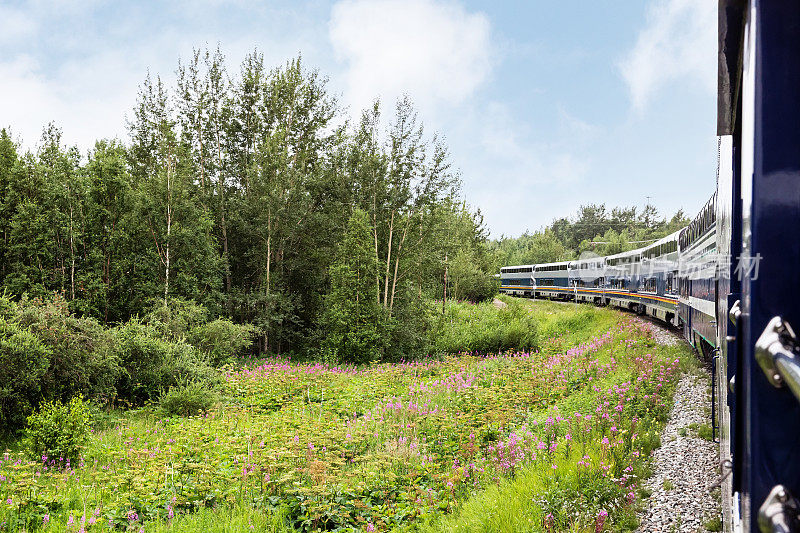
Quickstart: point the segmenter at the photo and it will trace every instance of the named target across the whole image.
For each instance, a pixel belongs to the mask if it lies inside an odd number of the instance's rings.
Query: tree
[[[98,141],[88,157],[88,161],[83,170],[87,184],[87,192],[85,200],[86,224],[86,267],[79,278],[81,300],[74,307],[82,314],[98,317],[105,323],[125,320],[128,315],[128,281],[125,266],[125,255],[128,250],[128,231],[134,227],[131,223],[133,193],[131,179],[127,163],[125,147],[116,141]]]
[[[380,359],[383,355],[385,340],[385,314],[377,299],[377,289],[374,282],[378,267],[371,244],[372,234],[367,213],[357,208],[350,217],[345,236],[329,269],[331,287],[325,298],[325,310],[322,321],[323,351],[326,360],[339,362],[364,363]]]
[[[13,141],[9,132],[4,127],[0,132],[0,241],[2,245],[0,249],[0,283],[2,283],[8,271],[8,255],[7,250],[10,243],[10,227],[9,223],[13,212],[13,206],[9,193],[9,186],[14,179],[13,174],[19,171],[19,159],[16,145]]]
[[[404,357],[425,351],[428,298],[440,298],[446,288],[457,298],[479,298],[490,291],[492,260],[480,218],[457,199],[459,180],[443,141],[425,135],[409,98],[398,101],[390,125],[383,130],[378,102],[351,127],[320,73],[306,68],[299,57],[270,70],[257,50],[247,55],[237,72],[229,77],[221,50],[194,50],[189,59],[178,63],[176,84],[168,87],[155,74],[144,79],[128,124],[129,141],[99,141],[86,158],[63,145],[59,128],[48,126],[38,152],[19,154],[8,133],[0,131],[0,280],[14,297],[47,295],[59,291],[77,316],[92,316],[107,324],[121,323],[159,304],[167,313],[178,299],[191,300],[257,329],[261,352],[316,352],[335,260],[354,209],[367,215],[374,303],[382,312],[383,357]],[[452,273],[444,286],[448,264]]]
[[[130,242],[136,264],[130,266],[136,305],[140,310],[159,293],[166,307],[172,295],[195,300],[216,308],[220,281],[220,264],[212,231],[213,223],[208,210],[203,208],[194,177],[195,168],[185,145],[178,141],[168,93],[159,78],[155,83],[148,77],[141,87],[133,121],[129,125],[133,139],[133,145],[130,151],[130,162],[134,178],[135,210],[129,229],[136,236]]]

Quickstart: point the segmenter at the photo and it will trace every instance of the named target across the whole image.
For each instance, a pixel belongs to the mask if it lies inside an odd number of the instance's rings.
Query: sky
[[[354,118],[377,97],[383,101],[388,115],[395,100],[405,93],[414,101],[427,134],[437,133],[447,141],[453,165],[462,175],[464,200],[481,211],[492,237],[515,236],[542,228],[555,218],[573,215],[581,204],[643,207],[649,201],[667,216],[680,209],[693,216],[714,191],[718,149],[715,134],[716,48],[716,4],[715,0],[572,0],[565,2],[530,0],[481,1],[477,0],[175,0],[171,1],[35,0],[28,2],[0,0],[0,127],[8,127],[25,148],[35,149],[43,127],[52,120],[63,129],[65,142],[86,152],[99,138],[127,138],[125,119],[135,103],[137,88],[149,72],[174,81],[178,58],[189,59],[193,48],[221,46],[229,72],[235,73],[245,54],[257,48],[271,67],[298,56],[329,78],[329,87]]]

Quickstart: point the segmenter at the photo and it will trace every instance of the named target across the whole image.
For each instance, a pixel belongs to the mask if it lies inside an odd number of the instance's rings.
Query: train
[[[501,293],[525,297],[558,299],[618,307],[649,316],[680,329],[687,340],[711,362],[714,439],[719,443],[719,472],[724,532],[800,532],[800,343],[794,328],[800,328],[800,2],[773,0],[718,0],[718,55],[717,116],[718,162],[715,193],[686,227],[641,248],[608,256],[585,256],[573,261],[507,266],[500,269]]]

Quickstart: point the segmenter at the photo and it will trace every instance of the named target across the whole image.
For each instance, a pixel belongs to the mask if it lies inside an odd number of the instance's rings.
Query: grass
[[[689,350],[681,346],[656,346],[648,329],[613,311],[588,307],[510,300],[516,322],[535,324],[537,350],[487,354],[465,353],[412,362],[351,368],[273,360],[229,373],[215,406],[203,415],[163,419],[158,406],[96,416],[100,423],[83,451],[83,464],[66,469],[55,459],[34,463],[13,450],[0,457],[0,531],[76,531],[84,524],[87,530],[172,531],[311,531],[318,530],[411,531],[596,531],[633,529],[641,480],[649,475],[649,455],[666,420],[677,376],[693,364]],[[461,303],[451,316],[473,316],[473,308]],[[504,310],[481,308],[481,316],[501,315]],[[452,321],[454,331],[464,332],[468,321]]]
[[[698,437],[709,441],[713,441],[712,434],[712,428],[710,424],[704,423],[703,424],[691,423],[689,427]]]
[[[708,518],[704,520],[703,525],[706,531],[714,532],[718,532],[723,531],[722,517],[718,516],[713,516],[715,517]]]

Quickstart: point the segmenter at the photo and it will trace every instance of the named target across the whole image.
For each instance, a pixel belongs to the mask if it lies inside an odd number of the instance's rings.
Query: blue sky
[[[693,215],[714,190],[717,148],[715,134],[716,2],[709,0],[588,1],[353,0],[323,1],[187,0],[170,2],[79,0],[39,0],[24,2],[0,0],[0,125],[7,126],[29,147],[35,146],[43,126],[52,119],[64,129],[65,140],[86,150],[100,137],[126,138],[125,121],[147,69],[171,81],[179,58],[187,58],[193,47],[221,45],[232,73],[244,55],[256,46],[273,66],[302,53],[305,62],[330,77],[330,86],[354,116],[376,96],[388,104],[405,92],[416,102],[427,132],[445,136],[464,183],[463,194],[470,204],[481,209],[492,236],[515,235],[547,225],[553,218],[573,214],[580,204],[591,202],[642,207],[648,197],[664,213],[682,208]]]

